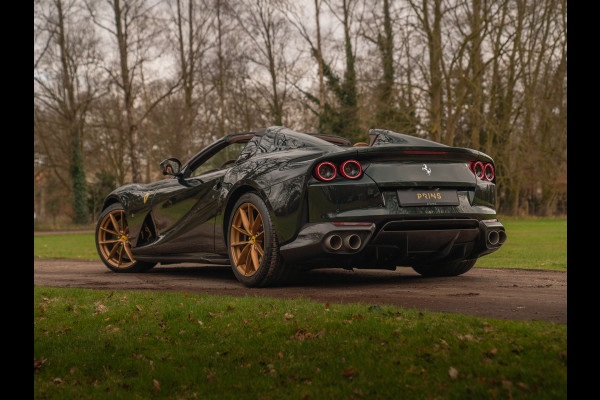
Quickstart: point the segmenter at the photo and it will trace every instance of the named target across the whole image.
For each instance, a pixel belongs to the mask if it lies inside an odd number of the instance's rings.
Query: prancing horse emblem
[[[426,164],[423,164],[422,169],[422,170],[426,172],[429,177],[431,173],[431,168],[428,168]]]

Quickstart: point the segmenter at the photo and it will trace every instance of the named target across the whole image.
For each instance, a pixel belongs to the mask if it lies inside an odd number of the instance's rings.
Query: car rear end
[[[372,141],[372,146],[356,147],[320,157],[313,162],[307,185],[307,222],[299,231],[296,239],[281,248],[282,256],[291,263],[308,266],[387,268],[474,259],[497,250],[507,240],[504,228],[497,219],[495,209],[495,164],[489,156],[474,150],[445,146],[426,141],[378,145]]]

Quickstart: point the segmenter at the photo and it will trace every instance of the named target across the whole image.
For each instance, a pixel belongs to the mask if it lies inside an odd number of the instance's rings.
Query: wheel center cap
[[[254,244],[256,240],[255,236],[252,236],[251,239],[251,243]]]
[[[120,239],[122,242],[126,242],[127,240],[127,236],[123,235],[123,237],[122,235]]]

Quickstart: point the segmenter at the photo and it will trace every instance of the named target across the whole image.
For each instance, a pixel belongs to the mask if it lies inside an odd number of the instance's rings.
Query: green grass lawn
[[[467,316],[414,311],[390,306],[378,307],[355,304],[325,304],[303,299],[288,300],[257,297],[212,296],[199,294],[122,291],[104,291],[34,287],[34,398],[55,399],[87,398],[106,399],[400,399],[565,399],[567,391],[567,325],[542,322],[505,321]]]
[[[508,239],[498,251],[480,258],[475,267],[516,268],[567,270],[567,219],[505,219],[499,218],[506,229]],[[34,258],[76,258],[98,260],[93,234],[71,234],[67,235],[52,235],[34,236]]]
[[[95,245],[95,235],[92,233],[75,233],[73,234],[68,234],[46,235],[34,236],[34,258],[66,258],[92,260],[100,260]]]
[[[547,219],[505,219],[499,218],[505,228],[507,235],[507,240],[501,248],[492,254],[481,257],[475,267],[514,268],[560,270],[567,270],[567,218]]]

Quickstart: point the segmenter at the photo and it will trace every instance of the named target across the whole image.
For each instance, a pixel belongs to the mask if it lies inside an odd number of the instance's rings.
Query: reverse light
[[[341,175],[349,179],[356,179],[360,177],[362,173],[362,167],[357,161],[353,160],[347,160],[341,164],[340,171]]]
[[[330,162],[322,162],[316,166],[315,170],[315,174],[318,179],[324,181],[330,181],[334,179],[337,175],[337,171],[335,165]]]

